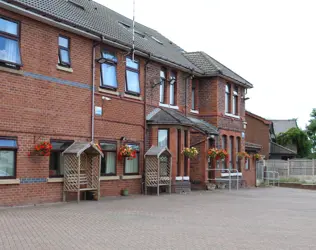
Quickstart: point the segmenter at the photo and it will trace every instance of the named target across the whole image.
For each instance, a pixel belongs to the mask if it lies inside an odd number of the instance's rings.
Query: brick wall
[[[264,120],[263,118],[257,117],[248,112],[246,112],[246,120],[247,124],[246,133],[246,141],[258,144],[262,146],[262,148],[260,152],[260,154],[265,155],[265,159],[269,159],[269,146],[270,140],[269,125],[268,121]]]

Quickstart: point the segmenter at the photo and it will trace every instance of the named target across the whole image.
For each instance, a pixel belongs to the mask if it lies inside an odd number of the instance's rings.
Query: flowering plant
[[[207,153],[209,158],[214,159],[216,158],[218,150],[217,148],[210,148]]]
[[[28,153],[28,156],[34,155],[45,156],[49,156],[50,154],[50,152],[52,148],[52,146],[50,142],[42,142],[40,143],[36,145],[35,144],[34,150]]]
[[[228,159],[228,155],[227,151],[223,149],[218,149],[220,150],[217,150],[216,158],[217,160],[222,159],[222,160],[224,159]]]
[[[127,145],[122,145],[119,150],[119,159],[122,159],[124,157],[128,159],[129,160],[133,158],[136,158],[136,151],[132,149],[133,148]]]
[[[253,155],[254,159],[257,160],[261,160],[261,155],[257,153]]]
[[[244,158],[246,160],[250,158],[250,155],[248,153],[244,152],[238,152],[238,154],[237,154],[239,159],[243,159]]]
[[[198,154],[199,153],[197,149],[195,147],[187,148],[189,147],[185,148],[184,148],[182,152],[182,155],[183,153],[186,157],[191,158],[195,158]]]

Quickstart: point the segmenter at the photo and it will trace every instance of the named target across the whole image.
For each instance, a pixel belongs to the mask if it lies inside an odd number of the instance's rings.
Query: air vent
[[[78,3],[73,0],[69,0],[67,1],[78,8],[83,9],[81,10],[85,10],[84,6],[79,3]]]

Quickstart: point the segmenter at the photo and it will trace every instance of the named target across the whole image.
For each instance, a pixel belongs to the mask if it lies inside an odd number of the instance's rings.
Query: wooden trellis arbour
[[[167,186],[169,190],[169,193],[171,193],[171,186],[172,180],[171,176],[172,168],[172,155],[167,147],[159,147],[153,146],[146,152],[145,156],[145,194],[147,194],[148,187],[157,187],[157,195],[159,195],[159,186]]]
[[[77,192],[77,201],[80,202],[80,192],[87,191],[95,191],[98,200],[100,196],[100,183],[99,179],[100,173],[101,157],[103,157],[103,153],[98,146],[91,142],[75,142],[70,146],[63,152],[64,160],[64,181],[63,196],[63,200],[66,201],[66,192]]]

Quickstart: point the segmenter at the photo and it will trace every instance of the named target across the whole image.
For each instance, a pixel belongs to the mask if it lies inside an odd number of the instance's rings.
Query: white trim
[[[20,184],[20,179],[2,179],[4,180],[0,180],[0,185],[9,185],[16,184]]]
[[[199,111],[198,110],[194,110],[190,109],[191,114],[192,113],[199,114]]]
[[[235,118],[240,119],[240,116],[237,116],[229,113],[225,113],[226,116],[229,116]]]
[[[240,172],[238,173],[221,173],[221,177],[229,177],[229,175],[233,177],[234,176],[242,176],[242,173]]]
[[[183,179],[183,177],[181,176],[176,176],[175,179],[177,181],[182,181]]]
[[[60,183],[64,182],[64,178],[62,177],[60,178],[47,178],[47,182],[50,183]]]
[[[100,176],[99,180],[101,181],[114,180],[119,180],[120,178],[120,176]]]
[[[112,90],[104,89],[99,87],[98,90],[100,92],[106,93],[119,96],[121,94],[119,92]]]
[[[124,96],[124,97],[132,99],[141,100],[142,102],[143,98],[140,96],[136,96],[130,95],[125,93]]]
[[[178,106],[174,106],[169,104],[159,103],[159,106],[164,107],[175,109],[179,109],[179,107]]]
[[[190,177],[188,176],[183,176],[183,180],[188,181],[190,180]]]
[[[142,177],[142,175],[125,175],[127,176],[122,176],[122,179],[141,179]]]
[[[72,73],[73,73],[73,69],[71,68],[64,67],[59,65],[56,65],[56,69],[67,72]]]

